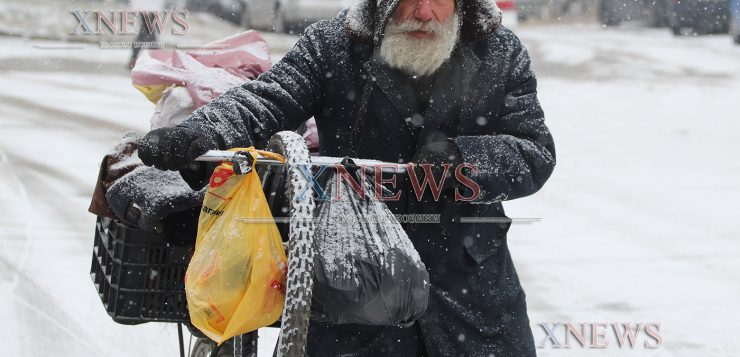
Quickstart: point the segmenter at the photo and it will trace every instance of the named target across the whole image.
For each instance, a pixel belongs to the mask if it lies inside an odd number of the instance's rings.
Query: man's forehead
[[[393,16],[404,16],[402,17],[418,16],[424,21],[428,20],[428,17],[432,17],[436,18],[440,21],[444,21],[456,7],[456,0],[399,0],[394,4],[395,8],[393,12]]]
[[[417,4],[422,2],[423,1],[429,2],[431,4],[435,4],[446,5],[452,3],[456,3],[456,0],[398,0],[395,5],[404,4]],[[379,0],[378,3],[382,2],[384,0]],[[394,0],[390,0],[388,1],[392,1]]]

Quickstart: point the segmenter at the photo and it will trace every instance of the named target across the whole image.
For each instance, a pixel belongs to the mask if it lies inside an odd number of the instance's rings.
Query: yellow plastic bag
[[[146,96],[146,98],[156,105],[163,95],[164,91],[172,85],[167,84],[153,85],[149,85],[147,86],[134,84],[133,86]]]
[[[188,267],[185,279],[185,287],[191,323],[218,344],[234,336],[252,331],[274,323],[279,317],[284,307],[287,261],[279,233],[261,187],[261,183],[253,165],[250,173],[236,176],[231,163],[221,163],[212,174],[199,219],[197,240],[193,257]],[[259,151],[262,156],[284,161],[283,157],[274,153]],[[257,150],[252,147],[246,149],[235,149],[231,151],[247,151],[254,156]]]

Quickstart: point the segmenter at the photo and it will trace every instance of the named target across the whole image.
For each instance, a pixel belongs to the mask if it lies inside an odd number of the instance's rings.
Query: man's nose
[[[433,15],[431,7],[430,0],[417,0],[417,5],[414,13],[414,17],[419,20],[425,22],[431,20],[433,17]]]

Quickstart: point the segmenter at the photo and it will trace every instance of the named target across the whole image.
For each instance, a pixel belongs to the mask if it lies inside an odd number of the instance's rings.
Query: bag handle
[[[245,160],[239,159],[240,155],[234,155],[232,161],[229,163],[224,162],[225,165],[230,166],[237,175],[247,174],[254,171],[256,162],[261,159],[256,156],[258,155],[263,159],[271,159],[279,162],[284,165],[286,159],[281,155],[272,152],[256,149],[252,146],[245,148],[234,148],[227,150],[236,153],[249,155],[250,157]]]
[[[273,152],[262,150],[257,150],[255,149],[254,151],[264,158],[269,159],[271,159],[279,161],[284,164],[285,160],[284,156],[281,155]]]

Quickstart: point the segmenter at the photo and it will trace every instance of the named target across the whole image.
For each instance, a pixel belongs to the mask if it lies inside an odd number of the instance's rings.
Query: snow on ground
[[[541,217],[543,221],[530,225],[513,225],[508,236],[510,245],[527,293],[535,336],[538,345],[547,335],[537,322],[661,322],[664,343],[656,350],[617,348],[613,334],[608,349],[598,352],[591,349],[539,349],[540,356],[728,356],[737,354],[740,344],[727,328],[740,318],[740,310],[734,306],[740,297],[738,254],[740,228],[733,223],[740,212],[737,184],[740,180],[740,145],[736,139],[740,123],[740,47],[732,46],[727,36],[690,38],[675,38],[663,30],[599,30],[594,27],[561,27],[520,30],[520,35],[535,55],[535,66],[540,69],[539,95],[555,139],[558,158],[556,170],[544,189],[531,198],[507,203],[507,214],[512,217]],[[644,333],[637,343],[646,341]]]
[[[541,348],[540,356],[730,356],[740,349],[730,327],[740,316],[734,305],[740,298],[737,256],[740,251],[739,228],[731,223],[738,213],[739,149],[736,139],[740,109],[740,47],[732,46],[728,37],[675,38],[660,30],[619,29],[606,31],[595,26],[550,26],[517,30],[532,54],[540,80],[539,95],[555,138],[559,162],[554,175],[542,191],[531,197],[506,203],[509,217],[542,217],[541,222],[511,227],[509,243],[527,294],[537,344],[546,336],[536,323],[551,321],[591,322],[598,321],[662,322],[663,345],[656,350],[618,349],[613,335],[607,350]],[[86,211],[101,157],[128,129],[144,133],[154,106],[132,87],[125,67],[128,51],[102,50],[91,44],[84,50],[42,50],[32,47],[40,41],[0,37],[0,133],[0,297],[0,318],[5,322],[0,339],[6,355],[177,356],[177,333],[172,324],[116,325],[105,313],[88,276],[95,218]],[[267,36],[268,43],[288,49],[296,37]],[[275,341],[274,329],[266,340]]]

